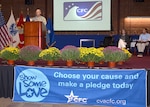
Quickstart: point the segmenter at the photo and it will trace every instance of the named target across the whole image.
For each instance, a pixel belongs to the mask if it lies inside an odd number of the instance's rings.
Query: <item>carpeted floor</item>
[[[143,68],[149,70],[150,70],[150,56],[145,56],[141,58],[139,58],[136,56],[132,56],[131,59],[130,59],[124,63],[124,64],[120,66],[119,65],[116,67],[121,68],[122,68],[135,69],[133,68],[138,69],[136,68],[140,69]]]

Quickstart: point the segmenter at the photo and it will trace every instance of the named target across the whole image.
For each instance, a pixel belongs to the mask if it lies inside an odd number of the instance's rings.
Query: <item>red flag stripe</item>
[[[0,28],[1,32],[0,33],[0,40],[2,47],[4,47],[8,45],[9,45],[10,41],[9,34],[8,34],[6,25],[5,25],[1,27]]]
[[[8,42],[11,42],[10,36],[8,32],[8,29],[6,25],[4,25],[4,29],[7,36],[5,36]]]
[[[8,33],[6,29],[6,25],[4,25],[4,28],[3,26],[2,31],[4,35],[3,36],[4,40],[6,43],[8,45],[10,41],[8,38],[9,34],[8,36]]]
[[[5,41],[5,32],[3,31],[3,27],[1,27],[0,30],[1,30],[0,35],[0,41],[2,45],[2,47],[5,47],[7,45],[7,41]]]
[[[0,32],[0,41],[2,48],[5,47],[5,43],[3,38],[3,34],[4,33]],[[1,29],[1,28],[0,27],[0,29]]]

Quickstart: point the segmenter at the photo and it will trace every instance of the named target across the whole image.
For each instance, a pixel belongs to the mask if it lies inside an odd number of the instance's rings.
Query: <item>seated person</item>
[[[120,38],[118,44],[118,48],[125,48],[129,49],[130,47],[130,37],[127,35],[125,30],[123,29],[122,29]]]
[[[136,45],[138,50],[138,54],[137,57],[143,57],[143,52],[144,54],[145,47],[149,45],[150,38],[150,34],[149,34],[147,29],[145,28],[144,27],[143,32],[139,37],[139,40],[138,40]]]

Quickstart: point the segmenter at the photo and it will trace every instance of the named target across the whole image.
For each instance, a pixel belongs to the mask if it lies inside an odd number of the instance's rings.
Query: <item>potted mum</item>
[[[123,48],[121,49],[123,50],[125,54],[124,61],[128,60],[132,55],[127,49]]]
[[[73,65],[73,61],[75,61],[79,59],[80,52],[78,48],[74,46],[70,45],[65,46],[62,50],[61,48],[61,59],[65,61],[67,61],[67,66],[72,66]]]
[[[100,61],[99,64],[103,64],[104,62],[104,53],[103,56],[102,56]],[[100,50],[99,51],[103,53],[104,47],[101,47],[96,49]]]
[[[38,47],[33,45],[30,45],[26,46],[22,48],[21,47],[20,54],[19,55],[21,59],[29,63],[27,64],[29,65],[34,65],[34,62],[39,59],[39,55],[41,51],[42,50]]]
[[[94,67],[94,63],[100,62],[103,58],[104,56],[103,52],[98,49],[93,47],[91,48],[81,47],[80,49],[79,47],[80,53],[80,61],[87,62],[88,62],[88,66],[90,67]]]
[[[47,65],[51,66],[55,63],[53,62],[56,61],[60,59],[60,50],[58,48],[54,47],[50,47],[50,48],[42,50],[40,54],[39,53],[39,58],[44,60],[47,61]]]
[[[19,49],[14,47],[8,47],[4,48],[2,51],[1,49],[0,55],[1,53],[1,58],[7,60],[8,62],[8,64],[13,65],[14,65],[14,61],[18,59],[19,59]]]
[[[103,50],[104,56],[104,61],[107,62],[108,62],[110,68],[112,68],[116,66],[116,62],[123,61],[125,56],[125,54],[123,50],[117,47],[113,46],[109,46],[103,49],[105,50]]]

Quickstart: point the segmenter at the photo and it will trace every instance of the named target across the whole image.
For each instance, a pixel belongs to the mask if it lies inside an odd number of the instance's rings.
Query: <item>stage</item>
[[[14,70],[14,66],[11,66],[7,65],[5,61],[2,61],[2,64],[0,66],[0,98],[4,98],[3,97],[8,99],[9,98],[11,99],[13,96],[13,82],[14,76],[13,78]],[[141,69],[145,68],[148,72],[147,87],[148,87],[147,90],[148,90],[147,95],[147,104],[150,105],[150,84],[149,86],[150,78],[150,72],[149,74],[150,68],[149,64],[150,62],[150,56],[145,56],[142,58],[137,58],[136,56],[132,56],[131,59],[130,59],[127,61],[122,65],[117,65],[116,68],[112,68],[115,69]],[[95,64],[95,67],[91,69],[110,69],[107,67],[107,63],[105,63],[101,65],[99,64]],[[53,67],[56,68],[54,67],[58,68],[57,67],[61,68],[65,67],[68,68],[64,65],[66,65],[64,61],[57,61]],[[81,64],[78,62],[74,63],[73,69],[74,68],[89,68],[86,65],[82,64]],[[36,64],[36,66],[46,66],[46,61],[37,61]],[[23,61],[22,61],[16,61],[16,65],[17,64],[23,65],[27,63]],[[46,107],[48,106],[43,106],[40,104],[35,104],[37,107]],[[56,107],[58,105],[51,105],[52,107]],[[22,107],[26,107],[25,104],[23,104],[24,106]],[[34,104],[30,104],[33,106]],[[72,107],[70,106],[68,105],[68,107]],[[5,107],[4,105],[3,107]],[[19,103],[18,104],[19,106]]]
[[[145,56],[142,58],[138,58],[137,56],[133,55],[131,58],[122,65],[120,67],[118,64],[117,68],[128,69],[140,69],[144,68],[145,69],[150,70],[150,56]]]
[[[150,56],[144,56],[143,58],[139,58],[135,55],[133,55],[130,59],[123,63],[125,64],[121,65],[116,64],[115,70],[116,69],[143,69],[150,70]],[[103,64],[95,63],[95,65],[93,69],[95,68],[96,69],[111,69],[107,66],[109,65],[106,63]],[[67,65],[66,67],[66,62],[61,60],[59,61],[54,62],[54,66],[51,67],[65,67],[66,69]],[[87,65],[88,64],[83,64],[77,61],[75,62],[74,63],[72,67],[75,68],[88,68]],[[47,66],[47,62],[45,61],[39,60],[35,62],[35,66]],[[15,64],[18,65],[24,65],[28,64],[26,62],[19,60],[21,61],[16,61]],[[7,65],[7,62],[6,61],[2,61],[1,65]]]

